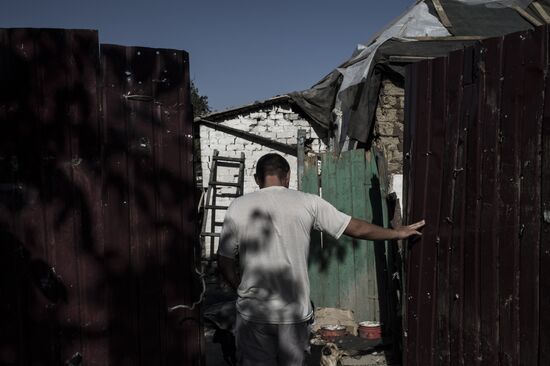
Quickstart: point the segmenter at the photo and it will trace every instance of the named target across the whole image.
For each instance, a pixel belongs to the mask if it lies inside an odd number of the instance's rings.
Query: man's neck
[[[277,186],[284,187],[284,185],[282,181],[279,177],[273,176],[267,176],[262,187],[263,188],[273,187]]]

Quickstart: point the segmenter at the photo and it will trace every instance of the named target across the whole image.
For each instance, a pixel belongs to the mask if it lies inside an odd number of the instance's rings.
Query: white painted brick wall
[[[256,143],[218,131],[205,126],[200,126],[200,132],[201,160],[202,166],[203,186],[207,187],[212,166],[212,157],[214,150],[218,150],[220,156],[235,157],[240,157],[241,152],[245,152],[245,173],[244,190],[245,194],[258,189],[253,176],[258,158],[268,153],[277,152],[287,159],[291,168],[291,175],[290,188],[297,189],[297,161],[296,157],[285,154]],[[311,146],[317,153],[325,151],[327,147],[314,131],[309,122],[291,109],[286,107],[273,106],[268,108],[262,109],[221,122],[226,126],[241,130],[280,142],[288,144],[296,144],[298,129],[306,129],[307,138],[314,138]],[[217,180],[237,182],[237,170],[233,169],[234,174],[223,173],[220,169]],[[220,199],[216,204],[223,205],[228,205],[232,199]],[[222,221],[224,212],[217,211],[216,221]],[[225,192],[234,192],[236,188],[225,188],[219,190]],[[207,228],[210,228],[210,222],[207,222]],[[207,245],[207,255],[209,250]]]

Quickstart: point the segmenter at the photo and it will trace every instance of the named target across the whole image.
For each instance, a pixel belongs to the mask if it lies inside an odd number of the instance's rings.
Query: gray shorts
[[[309,321],[295,324],[265,324],[248,321],[237,314],[236,328],[235,330],[238,364],[241,366],[300,366],[304,365],[306,353],[309,353]]]

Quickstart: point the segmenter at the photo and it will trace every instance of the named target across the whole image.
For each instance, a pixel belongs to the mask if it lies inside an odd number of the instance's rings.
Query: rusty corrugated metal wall
[[[191,304],[197,295],[194,247],[197,243],[195,229],[196,217],[192,160],[192,112],[190,104],[188,55],[183,51],[99,45],[96,31],[22,29],[0,29],[0,365],[199,365],[201,361],[201,329],[199,309],[168,312],[169,307],[179,304]]]
[[[404,329],[404,360],[407,365],[550,365],[550,217],[550,83],[548,79],[548,27],[542,27],[535,30],[482,41],[477,46],[452,53],[447,57],[417,63],[408,67],[406,82],[406,213],[409,223],[425,217],[427,225],[420,240],[410,243],[407,260],[406,323]]]

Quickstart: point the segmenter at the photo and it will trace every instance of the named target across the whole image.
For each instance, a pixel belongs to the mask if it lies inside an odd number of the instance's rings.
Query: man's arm
[[[413,235],[422,235],[418,230],[425,225],[425,221],[423,220],[408,226],[404,226],[394,229],[386,229],[363,220],[352,218],[344,231],[344,234],[355,238],[369,240],[396,240],[405,239]]]
[[[218,267],[220,272],[222,276],[232,289],[236,291],[240,283],[240,279],[238,274],[236,270],[236,266],[237,264],[235,260],[218,254]]]

